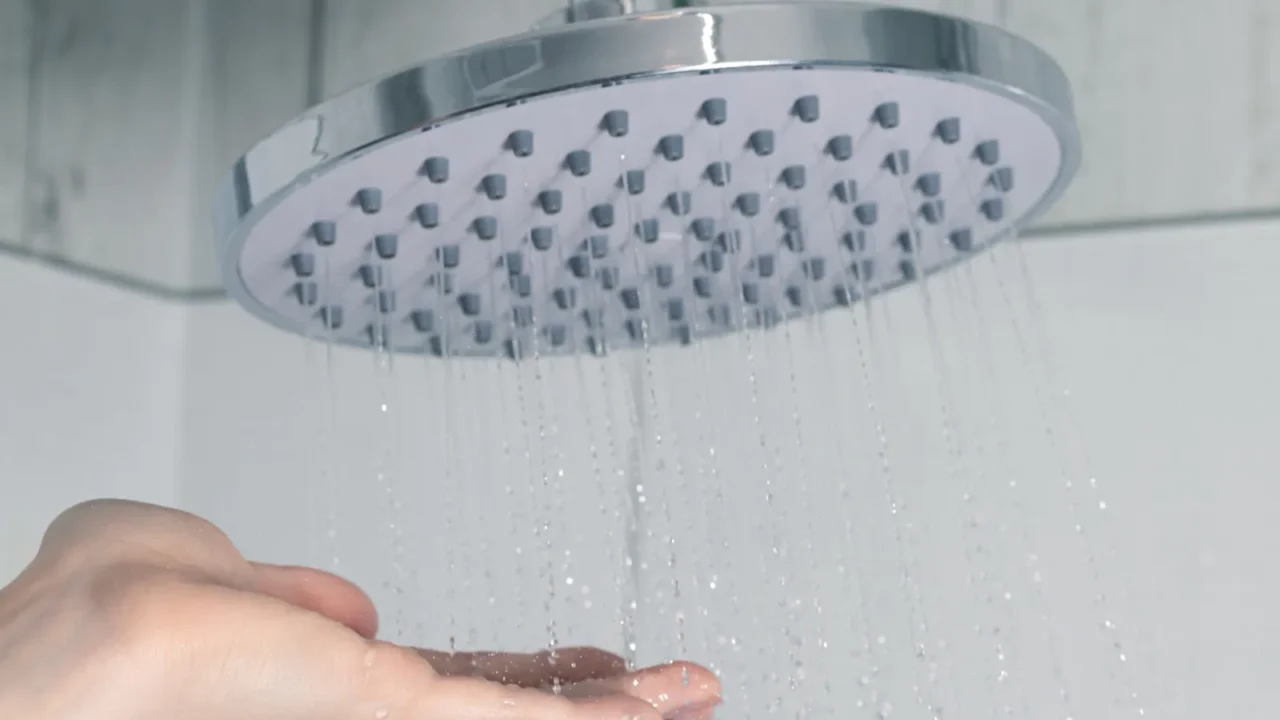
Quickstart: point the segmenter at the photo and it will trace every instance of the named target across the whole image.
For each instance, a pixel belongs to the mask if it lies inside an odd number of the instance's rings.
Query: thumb
[[[310,568],[281,566],[253,563],[258,591],[292,605],[314,612],[343,625],[367,639],[375,638],[378,628],[378,616],[372,600],[356,585],[333,574]]]

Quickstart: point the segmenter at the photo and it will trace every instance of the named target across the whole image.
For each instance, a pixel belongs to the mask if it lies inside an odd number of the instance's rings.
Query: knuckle
[[[205,566],[212,571],[224,574],[243,572],[243,559],[226,534],[208,521],[185,512],[126,500],[94,500],[75,505],[62,513],[50,524],[41,547],[41,555],[51,564],[75,567],[120,561],[126,558],[149,559],[161,558],[187,565]]]
[[[60,513],[50,525],[45,540],[79,539],[85,535],[110,528],[116,528],[121,525],[134,526],[145,523],[162,514],[170,512],[160,507],[127,500],[105,499],[96,499],[78,503]]]

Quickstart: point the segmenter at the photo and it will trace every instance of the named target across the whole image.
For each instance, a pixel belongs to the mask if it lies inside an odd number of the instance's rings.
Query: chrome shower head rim
[[[1080,152],[1069,84],[1058,65],[1035,45],[990,25],[926,12],[837,2],[787,2],[698,7],[551,26],[435,58],[354,89],[318,105],[247,152],[236,163],[218,198],[215,219],[225,282],[232,297],[261,319],[293,333],[307,333],[262,303],[249,290],[240,270],[240,254],[253,226],[286,198],[323,174],[389,143],[476,113],[586,87],[625,83],[667,76],[775,69],[780,67],[861,69],[932,77],[980,89],[1026,107],[1050,128],[1062,153],[1056,177],[1034,207],[1004,229],[1006,235],[1033,220],[1062,194],[1078,167]],[[585,56],[598,62],[579,62]]]

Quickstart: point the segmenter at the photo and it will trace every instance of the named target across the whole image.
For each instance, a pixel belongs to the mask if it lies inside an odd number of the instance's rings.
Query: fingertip
[[[722,696],[722,685],[717,675],[709,669],[693,663],[684,661],[678,661],[670,664],[671,672],[680,674],[682,686],[690,688],[702,696],[719,700]]]
[[[712,708],[721,702],[721,683],[712,671],[691,662],[678,661],[664,665],[647,668],[618,678],[609,682],[618,692],[644,700],[652,705],[665,717],[690,708]]]

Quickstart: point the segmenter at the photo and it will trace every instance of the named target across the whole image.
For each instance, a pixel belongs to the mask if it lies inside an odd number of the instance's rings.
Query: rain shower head
[[[1059,67],[1037,47],[994,27],[936,14],[842,2],[700,3],[632,0],[592,0],[567,9],[529,32],[433,59],[324,102],[256,146],[238,160],[218,202],[217,219],[223,275],[231,295],[260,318],[289,331],[339,342],[445,356],[556,355],[697,340],[848,304],[953,264],[1023,226],[1058,197],[1074,173],[1079,151],[1069,86]]]

